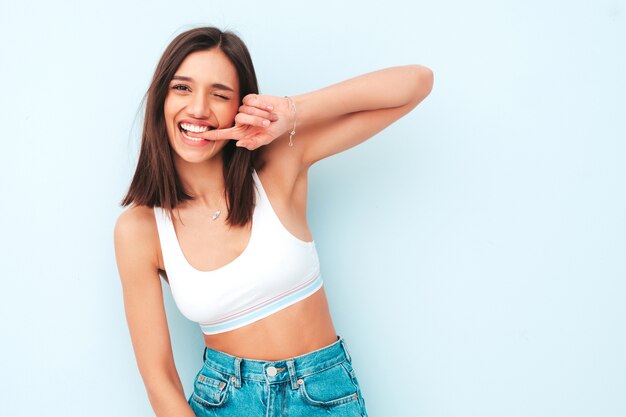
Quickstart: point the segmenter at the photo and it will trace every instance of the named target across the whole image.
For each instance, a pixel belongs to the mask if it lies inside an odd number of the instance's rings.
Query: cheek
[[[173,116],[171,113],[171,106],[168,111],[168,109],[167,100],[164,106],[164,113],[163,113],[165,121],[165,128],[169,142],[171,143],[173,141],[173,137],[171,136],[175,135],[175,129],[174,125]]]
[[[218,123],[218,127],[223,129],[234,126],[234,121],[237,111],[233,111],[230,109],[224,109],[224,111],[216,112],[214,113]]]
[[[166,118],[165,123],[165,127],[167,135],[168,138],[170,142],[172,142],[176,133],[176,129],[171,118]]]
[[[166,100],[163,110],[163,114],[166,124],[166,126],[170,126],[172,122],[171,119],[171,115],[167,103],[167,101]]]
[[[166,98],[164,105],[163,112],[164,117],[166,125],[167,131],[170,132],[172,131],[174,122],[174,118],[176,113],[174,103]]]

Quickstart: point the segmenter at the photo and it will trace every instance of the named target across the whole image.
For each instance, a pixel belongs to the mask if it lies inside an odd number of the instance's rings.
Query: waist
[[[345,361],[351,362],[351,358],[348,352],[343,338],[336,336],[336,341],[322,348],[294,357],[271,361],[254,359],[241,358],[205,346],[203,358],[204,365],[226,374],[237,375],[242,379],[274,383],[280,383],[295,378],[304,377]]]
[[[231,331],[212,335],[204,334],[205,345],[211,349],[244,358],[266,360],[273,360],[301,355],[328,345],[335,341],[337,334],[332,321],[324,289],[322,288],[314,294],[295,304],[271,315],[263,319]]]

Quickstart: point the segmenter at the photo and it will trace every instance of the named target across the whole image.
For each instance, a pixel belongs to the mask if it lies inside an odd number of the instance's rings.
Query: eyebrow
[[[211,87],[232,92],[234,92],[234,89],[224,84],[220,83],[213,83]],[[173,80],[179,80],[183,81],[192,82],[194,81],[193,78],[185,76],[175,75],[174,75],[172,79]]]

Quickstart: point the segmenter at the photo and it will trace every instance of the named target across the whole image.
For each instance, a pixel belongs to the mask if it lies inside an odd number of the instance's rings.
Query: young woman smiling
[[[148,90],[141,148],[137,168],[122,206],[130,206],[119,216],[114,233],[116,256],[123,289],[126,316],[137,363],[152,406],[158,417],[287,415],[292,416],[367,416],[365,404],[345,340],[337,335],[329,312],[315,245],[306,221],[307,173],[313,163],[363,142],[416,107],[432,91],[433,71],[419,64],[389,68],[356,77],[313,92],[290,97],[259,95],[253,64],[244,43],[235,34],[214,28],[196,28],[178,35],[164,51]],[[194,391],[187,400],[174,363],[159,276],[167,281],[179,309],[186,317],[199,323],[205,341],[204,364],[194,380]]]

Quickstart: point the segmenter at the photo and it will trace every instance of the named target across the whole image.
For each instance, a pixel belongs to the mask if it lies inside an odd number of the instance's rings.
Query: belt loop
[[[346,341],[345,341],[342,336],[340,339],[342,347],[346,355],[347,360],[351,363],[352,362],[350,354],[347,348]]]
[[[291,385],[292,389],[298,389],[299,385],[298,385],[296,372],[294,364],[294,361],[291,359],[286,361],[290,377]]]
[[[241,363],[242,359],[238,357],[236,357],[234,361],[235,374],[235,378],[234,383],[236,388],[241,388]]]
[[[205,346],[203,353],[203,362],[206,362],[207,352],[207,347]]]

